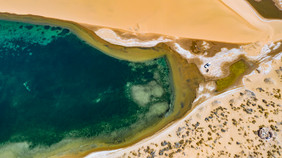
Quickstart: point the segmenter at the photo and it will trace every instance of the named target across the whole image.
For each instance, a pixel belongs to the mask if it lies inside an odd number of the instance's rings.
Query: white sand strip
[[[157,38],[159,39],[147,41],[142,41],[138,39],[124,39],[117,35],[113,30],[106,28],[102,28],[95,31],[96,35],[97,35],[103,39],[104,40],[113,44],[118,45],[124,46],[127,47],[153,47],[157,45],[159,43],[164,42],[162,43],[173,41],[170,39],[166,39],[162,37]]]

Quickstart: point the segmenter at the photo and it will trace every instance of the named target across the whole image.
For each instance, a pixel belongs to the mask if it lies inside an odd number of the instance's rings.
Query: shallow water
[[[255,9],[259,14],[265,18],[276,19],[282,19],[282,11],[278,9],[275,5],[275,3],[271,0],[262,0],[259,2],[254,1],[256,0],[247,0]]]
[[[170,75],[167,62],[165,57],[144,62],[130,62],[113,58],[88,45],[79,39],[67,29],[56,27],[37,25],[4,21],[0,21],[0,127],[0,144],[19,142],[28,142],[31,148],[38,146],[50,146],[66,138],[84,138],[91,139],[102,136],[107,143],[117,143],[122,142],[124,138],[133,135],[135,131],[147,128],[160,120],[172,109]]]
[[[250,66],[248,64],[245,60],[242,59],[232,64],[229,68],[229,74],[228,76],[217,80],[216,83],[217,87],[216,91],[219,92],[223,90],[224,90],[232,85],[237,81],[238,81],[238,78],[242,77],[243,74],[247,71]]]

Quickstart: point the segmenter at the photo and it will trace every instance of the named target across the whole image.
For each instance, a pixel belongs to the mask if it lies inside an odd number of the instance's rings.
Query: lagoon
[[[0,48],[0,140],[1,144],[24,142],[28,142],[30,149],[39,146],[51,146],[65,139],[73,138],[94,139],[98,137],[103,138],[104,142],[111,144],[120,143],[127,137],[132,136],[134,132],[148,128],[168,115],[173,108],[172,91],[169,68],[166,56],[141,62],[131,62],[113,58],[92,47],[65,28],[45,25],[39,25],[1,20],[0,25],[0,33],[1,37]]]

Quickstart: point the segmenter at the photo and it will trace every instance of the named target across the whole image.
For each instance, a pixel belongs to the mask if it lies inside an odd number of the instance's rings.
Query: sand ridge
[[[10,1],[0,0],[0,12],[6,12],[18,14],[29,14],[72,21],[79,23],[117,28],[122,30],[134,32],[142,34],[147,33],[154,33],[167,35],[175,37],[179,37],[238,43],[244,43],[255,42],[262,39],[268,40],[275,36],[277,31],[281,28],[281,22],[266,22],[261,20],[254,12],[250,11],[249,5],[243,0],[234,1],[230,0],[217,1],[201,0],[178,0],[174,1],[166,0],[145,0],[141,1],[137,0],[121,0],[117,1],[107,0],[98,0],[94,2],[91,0],[86,0],[82,1],[78,0],[57,0],[54,3],[46,0],[37,1],[33,0],[16,0]],[[274,30],[273,36],[267,36]]]

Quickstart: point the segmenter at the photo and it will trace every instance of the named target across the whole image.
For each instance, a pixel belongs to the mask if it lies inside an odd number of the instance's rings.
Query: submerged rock
[[[131,88],[131,94],[134,102],[141,106],[145,106],[153,100],[157,98],[159,98],[163,96],[164,92],[163,88],[155,81],[152,81],[147,84],[143,85],[133,85]]]

